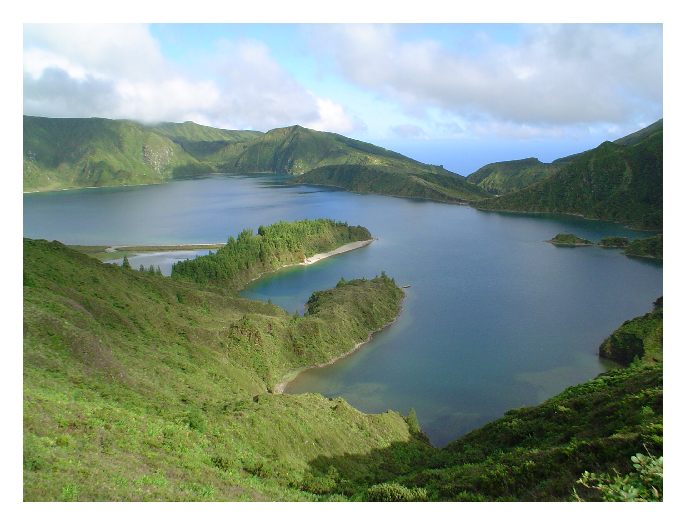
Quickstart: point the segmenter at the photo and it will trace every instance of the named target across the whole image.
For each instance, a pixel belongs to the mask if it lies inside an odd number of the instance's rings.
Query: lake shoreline
[[[378,329],[371,332],[365,340],[355,344],[353,348],[342,354],[333,358],[326,362],[315,364],[288,372],[282,379],[282,380],[271,388],[271,393],[276,394],[284,394],[287,386],[295,380],[302,373],[308,370],[319,368],[323,368],[332,365],[356,352],[363,346],[371,341],[376,334],[389,327],[396,322],[402,312],[402,307],[397,315],[390,321]]]
[[[328,252],[319,253],[306,258],[301,262],[283,265],[275,269],[264,272],[256,276],[248,281],[241,287],[239,291],[243,291],[251,283],[269,274],[280,271],[280,270],[297,266],[307,266],[315,263],[330,257],[365,247],[372,243],[374,241],[379,239],[373,238],[362,241],[356,241],[342,245],[335,249]]]

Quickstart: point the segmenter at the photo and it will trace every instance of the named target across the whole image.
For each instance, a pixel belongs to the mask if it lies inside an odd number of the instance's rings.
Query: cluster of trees
[[[229,237],[226,245],[213,254],[175,263],[172,269],[172,277],[190,280],[200,283],[221,282],[237,286],[255,276],[287,264],[297,263],[312,255],[334,249],[344,244],[356,241],[372,239],[370,232],[362,226],[351,226],[343,222],[337,222],[327,219],[318,219],[293,222],[280,222],[267,226],[259,226],[257,235],[250,229],[243,230],[236,238]]]
[[[162,274],[160,267],[151,265],[146,269],[144,265],[141,264],[139,267],[139,272],[146,272],[152,275],[157,275],[161,276]],[[122,268],[131,270],[132,268],[127,256],[124,256],[122,263]]]

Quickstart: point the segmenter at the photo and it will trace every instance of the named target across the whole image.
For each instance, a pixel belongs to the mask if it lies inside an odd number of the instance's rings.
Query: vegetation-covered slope
[[[402,172],[384,166],[343,164],[316,168],[296,178],[295,181],[301,183],[339,187],[351,191],[362,193],[374,193],[395,196],[419,198],[448,202],[464,202],[482,199],[488,196],[486,192],[477,186],[469,183],[464,178],[443,174],[412,171]]]
[[[402,169],[412,168],[416,171],[451,173],[436,166],[426,165],[392,151],[367,143],[332,133],[316,131],[296,125],[289,127],[273,129],[250,142],[237,147],[229,147],[217,153],[213,159],[221,168],[229,172],[266,172],[299,175],[321,166],[343,164],[368,164],[378,166],[390,166]]]
[[[261,136],[262,132],[245,130],[225,130],[197,124],[191,121],[182,123],[162,123],[151,128],[152,130],[168,137],[181,146],[189,153],[199,159],[205,160],[215,154],[220,150],[228,146],[243,142],[247,142]]]
[[[29,500],[195,500],[276,499],[299,500],[319,497],[307,463],[322,455],[367,452],[411,439],[406,420],[396,413],[364,415],[344,402],[315,395],[294,396],[270,394],[267,390],[291,370],[327,361],[345,352],[393,319],[399,311],[402,292],[388,277],[342,282],[333,290],[313,295],[306,315],[293,317],[275,306],[243,299],[216,289],[105,264],[55,242],[24,240],[24,499]]]
[[[203,283],[211,282],[237,288],[261,274],[287,265],[301,263],[306,258],[318,253],[330,251],[344,244],[372,239],[370,232],[362,226],[351,226],[325,219],[282,222],[267,226],[260,226],[256,235],[250,230],[243,230],[236,239],[230,237],[226,245],[213,254],[175,263],[172,269],[172,277]]]
[[[615,500],[662,499],[661,468],[655,493],[650,486],[638,491],[616,491],[612,494],[597,488],[598,484],[577,482],[588,472],[622,481],[633,471],[632,457],[640,452],[661,462],[663,437],[662,400],[662,328],[661,299],[652,313],[625,323],[609,339],[616,347],[626,345],[622,333],[633,333],[644,348],[643,357],[628,368],[615,369],[585,383],[570,388],[538,406],[508,411],[503,417],[453,442],[443,449],[433,449],[420,439],[397,443],[388,448],[364,455],[351,453],[331,458],[322,456],[312,463],[312,470],[322,477],[332,466],[342,479],[329,490],[343,492],[350,498],[389,501],[427,500],[498,501]],[[607,355],[626,363],[620,354]]]
[[[213,172],[309,174],[308,183],[331,185],[330,177],[334,177],[335,185],[379,193],[453,201],[474,200],[488,196],[481,189],[439,166],[424,164],[387,149],[332,133],[321,132],[297,126],[275,129],[266,133],[217,129],[188,122],[145,126],[133,122],[102,119],[54,119],[24,116],[24,190],[31,191],[81,187],[163,182],[171,177]]]
[[[94,186],[107,186],[162,182],[176,176],[210,171],[210,166],[199,161],[170,139],[140,124],[131,121],[94,118],[90,119],[59,119],[24,116],[24,191],[31,191]]]
[[[544,163],[535,158],[491,163],[482,167],[467,177],[468,181],[479,186],[490,193],[499,195],[518,190],[544,179],[559,170],[561,166],[549,163]]]
[[[233,499],[528,500],[570,500],[575,488],[583,499],[599,499],[603,494],[575,483],[584,471],[628,473],[631,469],[630,455],[647,451],[656,457],[662,455],[661,317],[656,312],[625,324],[615,333],[632,332],[646,348],[642,360],[570,389],[537,407],[519,409],[439,450],[429,446],[414,417],[391,413],[364,415],[340,399],[330,401],[318,395],[276,395],[268,392],[288,371],[331,360],[396,317],[403,292],[386,276],[370,280],[341,281],[335,289],[312,294],[305,316],[292,316],[275,306],[243,299],[221,289],[103,264],[55,242],[24,240],[24,495],[26,500],[214,500]],[[615,346],[624,344],[624,339],[615,337]]]
[[[592,218],[616,221],[636,227],[655,229],[662,229],[662,121],[650,126],[650,131],[643,131],[615,142],[606,142],[592,150],[567,158],[558,172],[539,182],[515,192],[477,203],[477,208],[491,210],[549,212],[577,214]]]
[[[644,239],[638,239],[631,241],[625,249],[625,254],[630,256],[652,258],[662,260],[663,258],[663,242],[662,235],[655,236]]]
[[[641,316],[627,321],[602,343],[599,350],[600,355],[605,358],[614,360],[622,364],[627,365],[637,359],[647,362],[662,362],[663,334],[663,314],[662,297],[654,303],[653,311]]]

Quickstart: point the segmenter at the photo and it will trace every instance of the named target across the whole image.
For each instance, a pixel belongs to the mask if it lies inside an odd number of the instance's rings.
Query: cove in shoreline
[[[354,345],[352,349],[324,363],[317,364],[297,369],[290,372],[285,375],[282,380],[271,388],[271,392],[275,394],[283,394],[287,386],[299,376],[304,371],[316,368],[323,368],[329,366],[354,353],[364,345],[368,343],[373,339],[374,335],[384,330],[396,322],[402,312],[402,308],[397,316],[385,325],[369,334],[366,340],[360,342]]]

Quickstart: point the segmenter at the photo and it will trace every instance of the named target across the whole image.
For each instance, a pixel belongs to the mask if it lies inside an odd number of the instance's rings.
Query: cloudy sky
[[[468,24],[446,25],[300,25],[272,24],[196,25],[171,24],[165,25],[25,25],[23,50],[24,114],[46,116],[127,118],[147,122],[190,120],[216,127],[265,130],[296,123],[319,130],[332,131],[383,145],[424,161],[439,164],[465,175],[488,162],[533,156],[548,161],[630,133],[662,117],[662,27],[658,25],[482,25]]]

